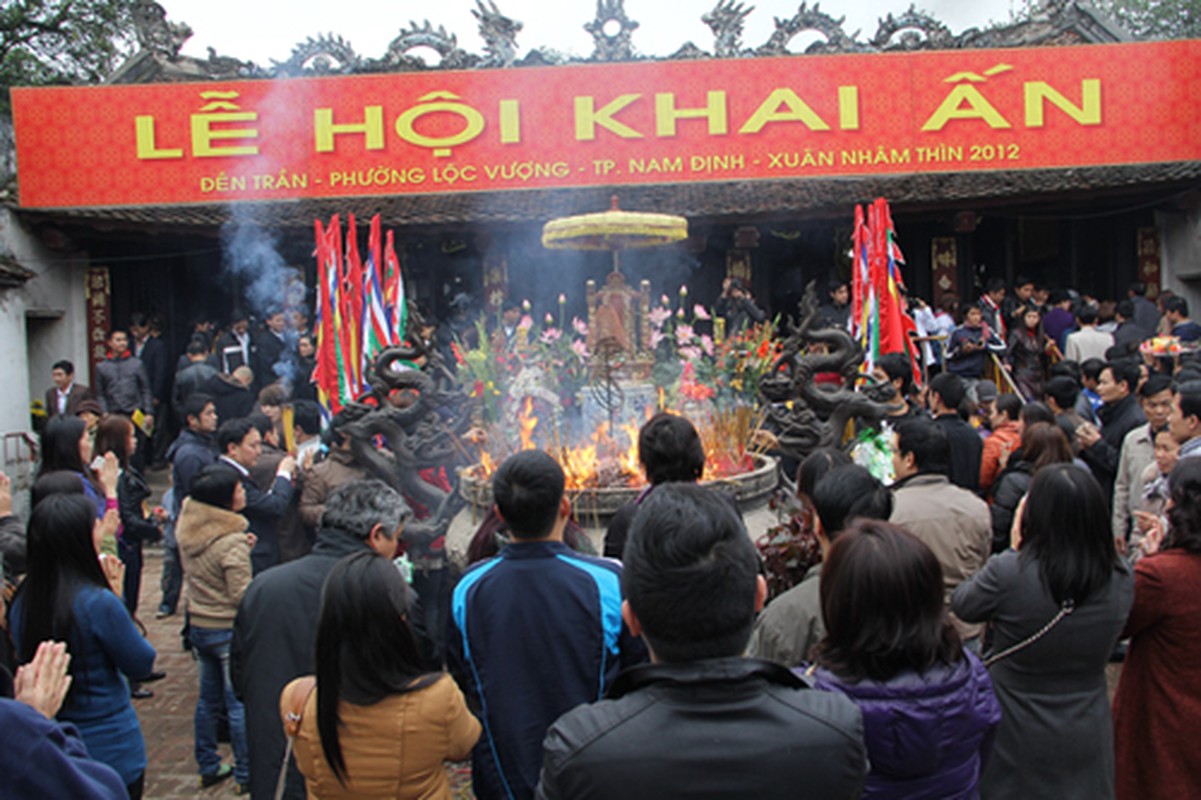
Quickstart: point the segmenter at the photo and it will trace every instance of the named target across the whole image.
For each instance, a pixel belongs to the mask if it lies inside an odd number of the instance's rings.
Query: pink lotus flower
[[[662,294],[660,300],[660,305],[666,307],[670,305],[669,297],[665,294]]]
[[[574,317],[572,323],[575,331],[577,335],[585,337],[588,335],[589,330],[586,322],[577,317]]]
[[[714,342],[711,336],[707,335],[703,335],[700,340],[702,348],[706,355],[710,356],[710,357],[714,355]]]
[[[647,318],[655,328],[661,328],[670,317],[672,313],[669,309],[661,307],[657,307],[647,312]]]
[[[692,340],[695,334],[692,326],[683,324],[678,326],[675,331],[676,340],[678,345],[683,346]]]
[[[562,334],[560,330],[556,328],[548,328],[541,333],[540,341],[545,344],[553,344],[560,340]]]
[[[701,355],[701,349],[695,346],[683,346],[678,348],[678,353],[680,357],[686,360],[690,365],[700,359]]]
[[[589,357],[589,354],[587,346],[585,342],[581,340],[573,340],[571,347],[573,351],[580,360],[581,361],[587,361]]]
[[[545,314],[544,323],[545,325],[549,326],[553,325],[554,321],[553,315],[549,312]]]
[[[696,318],[700,320],[710,320],[711,316],[702,304],[694,304],[693,313]]]
[[[659,328],[654,328],[651,333],[650,346],[652,350],[656,349],[659,344],[666,338]]]

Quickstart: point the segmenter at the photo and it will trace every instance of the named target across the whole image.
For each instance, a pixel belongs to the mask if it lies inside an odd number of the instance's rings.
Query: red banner
[[[12,90],[22,207],[57,207],[215,203],[249,200],[987,170],[1007,170],[1201,160],[1201,114],[1196,113],[1196,87],[1201,84],[1201,41],[1166,42],[1048,48],[630,63],[479,71],[449,71],[261,81]]]

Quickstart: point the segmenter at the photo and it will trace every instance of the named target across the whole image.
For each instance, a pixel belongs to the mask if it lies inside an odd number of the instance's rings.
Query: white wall
[[[1156,212],[1156,220],[1161,232],[1161,246],[1163,285],[1184,297],[1189,303],[1190,316],[1196,319],[1201,318],[1201,205],[1186,212],[1170,213]]]
[[[65,358],[75,363],[79,378],[86,381],[87,367],[86,313],[83,278],[87,259],[82,255],[50,251],[25,227],[11,210],[3,209],[0,213],[0,250],[36,275],[21,288],[0,289],[0,414],[0,435],[31,431],[30,404],[34,398],[41,398],[50,384],[50,369],[54,361]],[[30,465],[19,461],[21,454],[12,439],[8,436],[0,467],[12,477],[18,490],[28,487]]]

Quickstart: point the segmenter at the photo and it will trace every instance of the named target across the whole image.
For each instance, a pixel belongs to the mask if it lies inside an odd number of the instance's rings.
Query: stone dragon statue
[[[334,430],[348,437],[354,458],[372,474],[429,511],[426,518],[406,524],[404,535],[406,541],[420,549],[444,534],[463,502],[457,490],[456,467],[469,461],[461,440],[471,424],[470,398],[457,388],[438,351],[415,338],[413,343],[385,348],[375,360],[370,373],[370,391],[345,407],[334,419]],[[449,491],[420,477],[421,470],[445,470]],[[411,308],[408,329],[420,330],[423,322]],[[387,450],[375,447],[376,437],[382,438]],[[418,370],[408,364],[423,364]]]
[[[761,384],[761,392],[768,402],[765,426],[776,434],[782,450],[799,459],[820,447],[839,447],[848,421],[855,419],[873,425],[879,423],[895,405],[885,402],[875,380],[858,372],[864,352],[844,328],[818,328],[818,302],[814,283],[810,282],[798,307],[800,322],[795,324],[791,318],[786,323],[788,333],[768,379]],[[844,380],[843,386],[833,390],[818,386],[814,377],[819,373],[838,373]],[[807,352],[812,344],[825,344],[826,352]],[[864,391],[854,391],[857,381],[865,384]]]

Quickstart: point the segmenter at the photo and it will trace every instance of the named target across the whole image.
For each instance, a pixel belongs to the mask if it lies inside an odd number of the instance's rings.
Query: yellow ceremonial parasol
[[[619,270],[618,253],[622,250],[659,246],[685,240],[688,236],[688,223],[685,217],[656,213],[623,211],[618,206],[618,198],[614,194],[609,211],[553,219],[545,224],[541,242],[547,249],[608,250],[613,253],[614,270]]]

